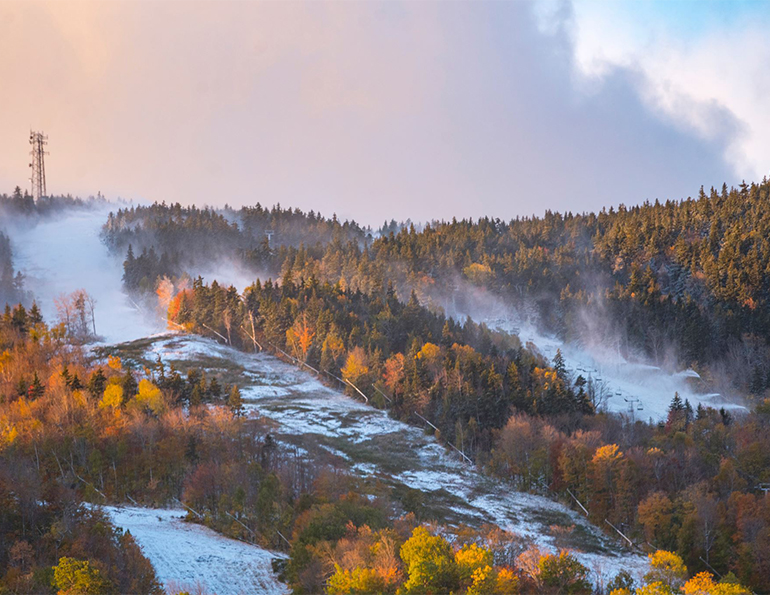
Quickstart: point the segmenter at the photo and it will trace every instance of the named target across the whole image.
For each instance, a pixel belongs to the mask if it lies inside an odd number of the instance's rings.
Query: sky
[[[615,205],[696,195],[699,188],[759,180],[770,171],[770,109],[766,109],[770,92],[770,2],[651,1],[367,2],[285,2],[145,0],[85,2],[0,0],[0,193],[29,185],[29,128],[49,134],[48,193],[216,205],[276,204],[323,212],[377,226],[386,220],[492,216],[504,218],[541,213],[546,209],[579,212]]]

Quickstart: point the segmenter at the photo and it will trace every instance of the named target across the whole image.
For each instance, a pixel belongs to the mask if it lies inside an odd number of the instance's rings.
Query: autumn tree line
[[[97,444],[104,448],[104,427],[97,431],[89,419],[97,414],[98,407],[89,388],[96,390],[93,376],[80,349],[66,343],[62,334],[48,328],[35,308],[29,312],[19,305],[0,316],[0,593],[162,593],[153,569],[129,534],[114,529],[102,512],[85,504],[86,491],[96,492],[99,481],[92,472],[100,454]]]
[[[67,334],[50,329],[38,314],[19,305],[0,318],[0,572],[0,592],[77,594],[162,593],[153,569],[129,533],[115,529],[97,504],[137,503],[152,506],[184,503],[191,521],[203,523],[229,536],[289,552],[290,560],[280,571],[295,593],[456,593],[505,595],[519,593],[627,593],[659,583],[708,585],[708,593],[746,594],[737,582],[719,582],[709,573],[691,578],[676,555],[658,551],[652,571],[639,585],[623,571],[604,585],[592,585],[589,571],[570,551],[543,551],[495,527],[449,531],[442,526],[421,524],[385,492],[371,498],[363,496],[357,479],[330,463],[296,456],[289,447],[271,438],[270,425],[245,407],[238,388],[193,367],[183,373],[159,360],[132,369],[106,349],[95,357],[67,340]]]
[[[471,455],[478,464],[526,489],[555,492],[576,505],[567,488],[605,529],[607,520],[645,546],[677,549],[692,569],[734,571],[755,588],[767,588],[768,504],[761,487],[769,481],[765,425],[768,349],[766,270],[770,263],[764,237],[770,222],[769,183],[763,183],[699,193],[698,199],[649,203],[581,215],[550,213],[535,219],[435,222],[418,231],[413,226],[382,235],[370,243],[334,238],[324,246],[276,246],[262,253],[260,265],[282,281],[256,284],[239,297],[234,290],[199,282],[177,295],[169,310],[171,321],[249,350],[266,342],[320,371],[364,390],[373,402],[393,409],[394,414],[416,423],[415,412],[437,425],[441,438]],[[735,419],[723,412],[693,408],[672,398],[672,412],[665,424],[632,423],[591,411],[592,394],[584,379],[566,374],[560,362],[549,362],[472,322],[458,323],[435,312],[471,311],[480,291],[518,305],[534,306],[543,325],[567,340],[584,341],[592,334],[617,338],[619,350],[630,357],[639,352],[659,363],[673,350],[681,360],[696,367],[708,383],[725,376],[733,386],[754,396],[755,412]],[[729,491],[717,484],[727,472]],[[425,311],[410,319],[410,309]],[[481,342],[471,338],[477,328]]]
[[[223,254],[249,266],[263,277],[281,278],[286,271],[366,293],[383,292],[391,283],[401,301],[407,301],[413,290],[423,304],[448,315],[482,317],[490,313],[485,303],[531,312],[541,327],[575,343],[608,342],[627,358],[641,358],[659,365],[694,366],[708,383],[760,397],[770,385],[767,370],[770,363],[770,309],[770,249],[764,239],[770,231],[770,182],[763,183],[700,191],[696,197],[579,214],[546,212],[542,217],[436,221],[419,229],[387,222],[375,234],[352,223],[319,219],[339,232],[319,233],[318,214],[256,206],[261,225],[246,224],[249,209],[213,211],[162,205],[119,212],[105,227],[105,238],[123,256],[131,243],[136,255],[153,247],[156,259],[182,254]],[[127,279],[147,279],[143,286],[150,292],[157,280],[150,262],[127,275]],[[293,231],[281,234],[281,221],[290,217]],[[163,274],[183,276],[184,262],[178,268]],[[266,231],[276,231],[269,243]]]
[[[195,282],[193,287],[176,295],[169,307],[171,326],[201,333],[243,349],[265,349],[284,354],[359,398],[363,392],[372,404],[389,408],[394,416],[418,424],[427,419],[438,429],[437,435],[474,459],[478,467],[509,481],[515,488],[553,494],[576,507],[584,505],[592,521],[613,534],[610,523],[632,538],[641,550],[667,549],[678,552],[693,571],[732,572],[757,589],[770,589],[770,500],[761,489],[770,479],[769,400],[747,415],[734,416],[723,410],[693,406],[674,395],[666,423],[653,424],[595,411],[583,378],[570,375],[558,357],[551,363],[509,335],[493,331],[468,319],[463,325],[421,306],[415,295],[403,304],[390,289],[379,297],[309,280],[295,281],[287,275],[280,283],[256,282],[240,296],[235,289]]]
[[[276,549],[286,549],[285,540],[294,539],[300,517],[309,522],[330,507],[336,512],[321,527],[337,523],[342,530],[360,508],[366,518],[381,517],[393,507],[355,495],[354,484],[329,465],[299,457],[271,437],[269,425],[256,415],[247,415],[237,386],[229,386],[202,370],[188,369],[184,374],[160,361],[134,369],[108,353],[89,355],[58,326],[50,328],[37,313],[17,304],[0,318],[0,593],[161,593],[154,571],[130,536],[112,527],[108,518],[93,505],[133,502],[149,506],[185,506],[197,512],[190,517],[230,536]]]
[[[440,267],[410,270],[394,255],[390,263],[372,261],[372,249],[383,244],[335,238],[310,250],[303,245],[265,246],[262,263],[280,272],[280,283],[256,283],[244,293],[198,280],[169,299],[170,321],[245,349],[279,349],[355,393],[364,390],[373,402],[412,422],[416,413],[436,423],[440,440],[454,443],[482,469],[508,479],[515,488],[547,491],[582,502],[595,522],[610,521],[653,553],[651,572],[639,586],[621,574],[608,585],[589,585],[588,572],[569,552],[544,552],[512,546],[516,537],[489,532],[452,538],[440,527],[423,527],[385,496],[371,500],[357,495],[356,480],[335,467],[297,457],[270,436],[269,426],[255,415],[246,415],[237,390],[192,369],[183,374],[158,362],[136,370],[116,358],[88,358],[67,335],[22,306],[7,308],[0,325],[0,497],[3,501],[0,549],[1,587],[18,592],[155,592],[155,579],[128,536],[110,530],[105,518],[82,502],[125,502],[127,495],[146,505],[164,505],[179,499],[202,516],[194,518],[224,533],[292,553],[284,575],[296,592],[534,592],[743,593],[736,579],[758,591],[768,590],[768,499],[760,489],[767,481],[768,404],[760,399],[751,415],[734,418],[726,412],[693,408],[674,397],[667,423],[651,425],[595,412],[589,384],[569,374],[559,359],[550,362],[512,337],[467,320],[461,323],[438,313],[437,280],[469,283],[492,293],[500,291],[494,266],[473,261],[442,279]],[[395,246],[431,236],[434,224],[419,232],[411,227],[387,237]],[[412,264],[452,253],[445,245],[416,254]],[[545,301],[540,306],[545,322],[560,320],[559,309]],[[326,275],[337,265],[351,275]],[[761,334],[751,334],[753,345],[761,345]],[[725,583],[705,571],[719,571]]]

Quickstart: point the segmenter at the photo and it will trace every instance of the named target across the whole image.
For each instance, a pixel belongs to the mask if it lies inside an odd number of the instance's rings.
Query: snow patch
[[[205,592],[220,595],[237,595],[255,593],[270,595],[282,595],[289,592],[288,586],[278,581],[272,570],[272,558],[286,558],[284,554],[274,552],[225,537],[206,527],[184,521],[185,511],[134,507],[104,506],[104,510],[110,517],[114,525],[130,532],[155,569],[158,578],[165,587],[175,590],[188,589],[192,592],[196,586],[202,587]]]

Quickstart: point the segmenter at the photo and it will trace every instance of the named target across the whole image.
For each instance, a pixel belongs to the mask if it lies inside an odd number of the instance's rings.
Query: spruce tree
[[[674,396],[669,407],[669,413],[680,412],[684,409],[684,405],[680,396],[676,391]]]
[[[242,398],[241,393],[237,385],[233,385],[230,391],[228,399],[228,406],[233,414],[237,417],[241,417],[244,413],[243,402]]]
[[[88,381],[87,388],[91,396],[95,401],[101,398],[106,387],[107,380],[100,366],[91,376]]]
[[[29,388],[29,395],[30,399],[36,399],[42,397],[45,392],[45,388],[39,378],[37,371],[35,371],[33,376],[33,380]]]
[[[34,326],[43,322],[43,318],[38,306],[34,300],[33,303],[28,313],[29,319],[30,324]]]

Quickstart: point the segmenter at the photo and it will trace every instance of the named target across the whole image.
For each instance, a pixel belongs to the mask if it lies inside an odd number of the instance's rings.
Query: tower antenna
[[[43,196],[47,196],[45,168],[45,155],[50,154],[44,149],[48,142],[48,137],[41,132],[30,131],[29,141],[32,146],[30,153],[31,157],[31,161],[29,165],[31,169],[31,182],[32,196],[36,202]]]

